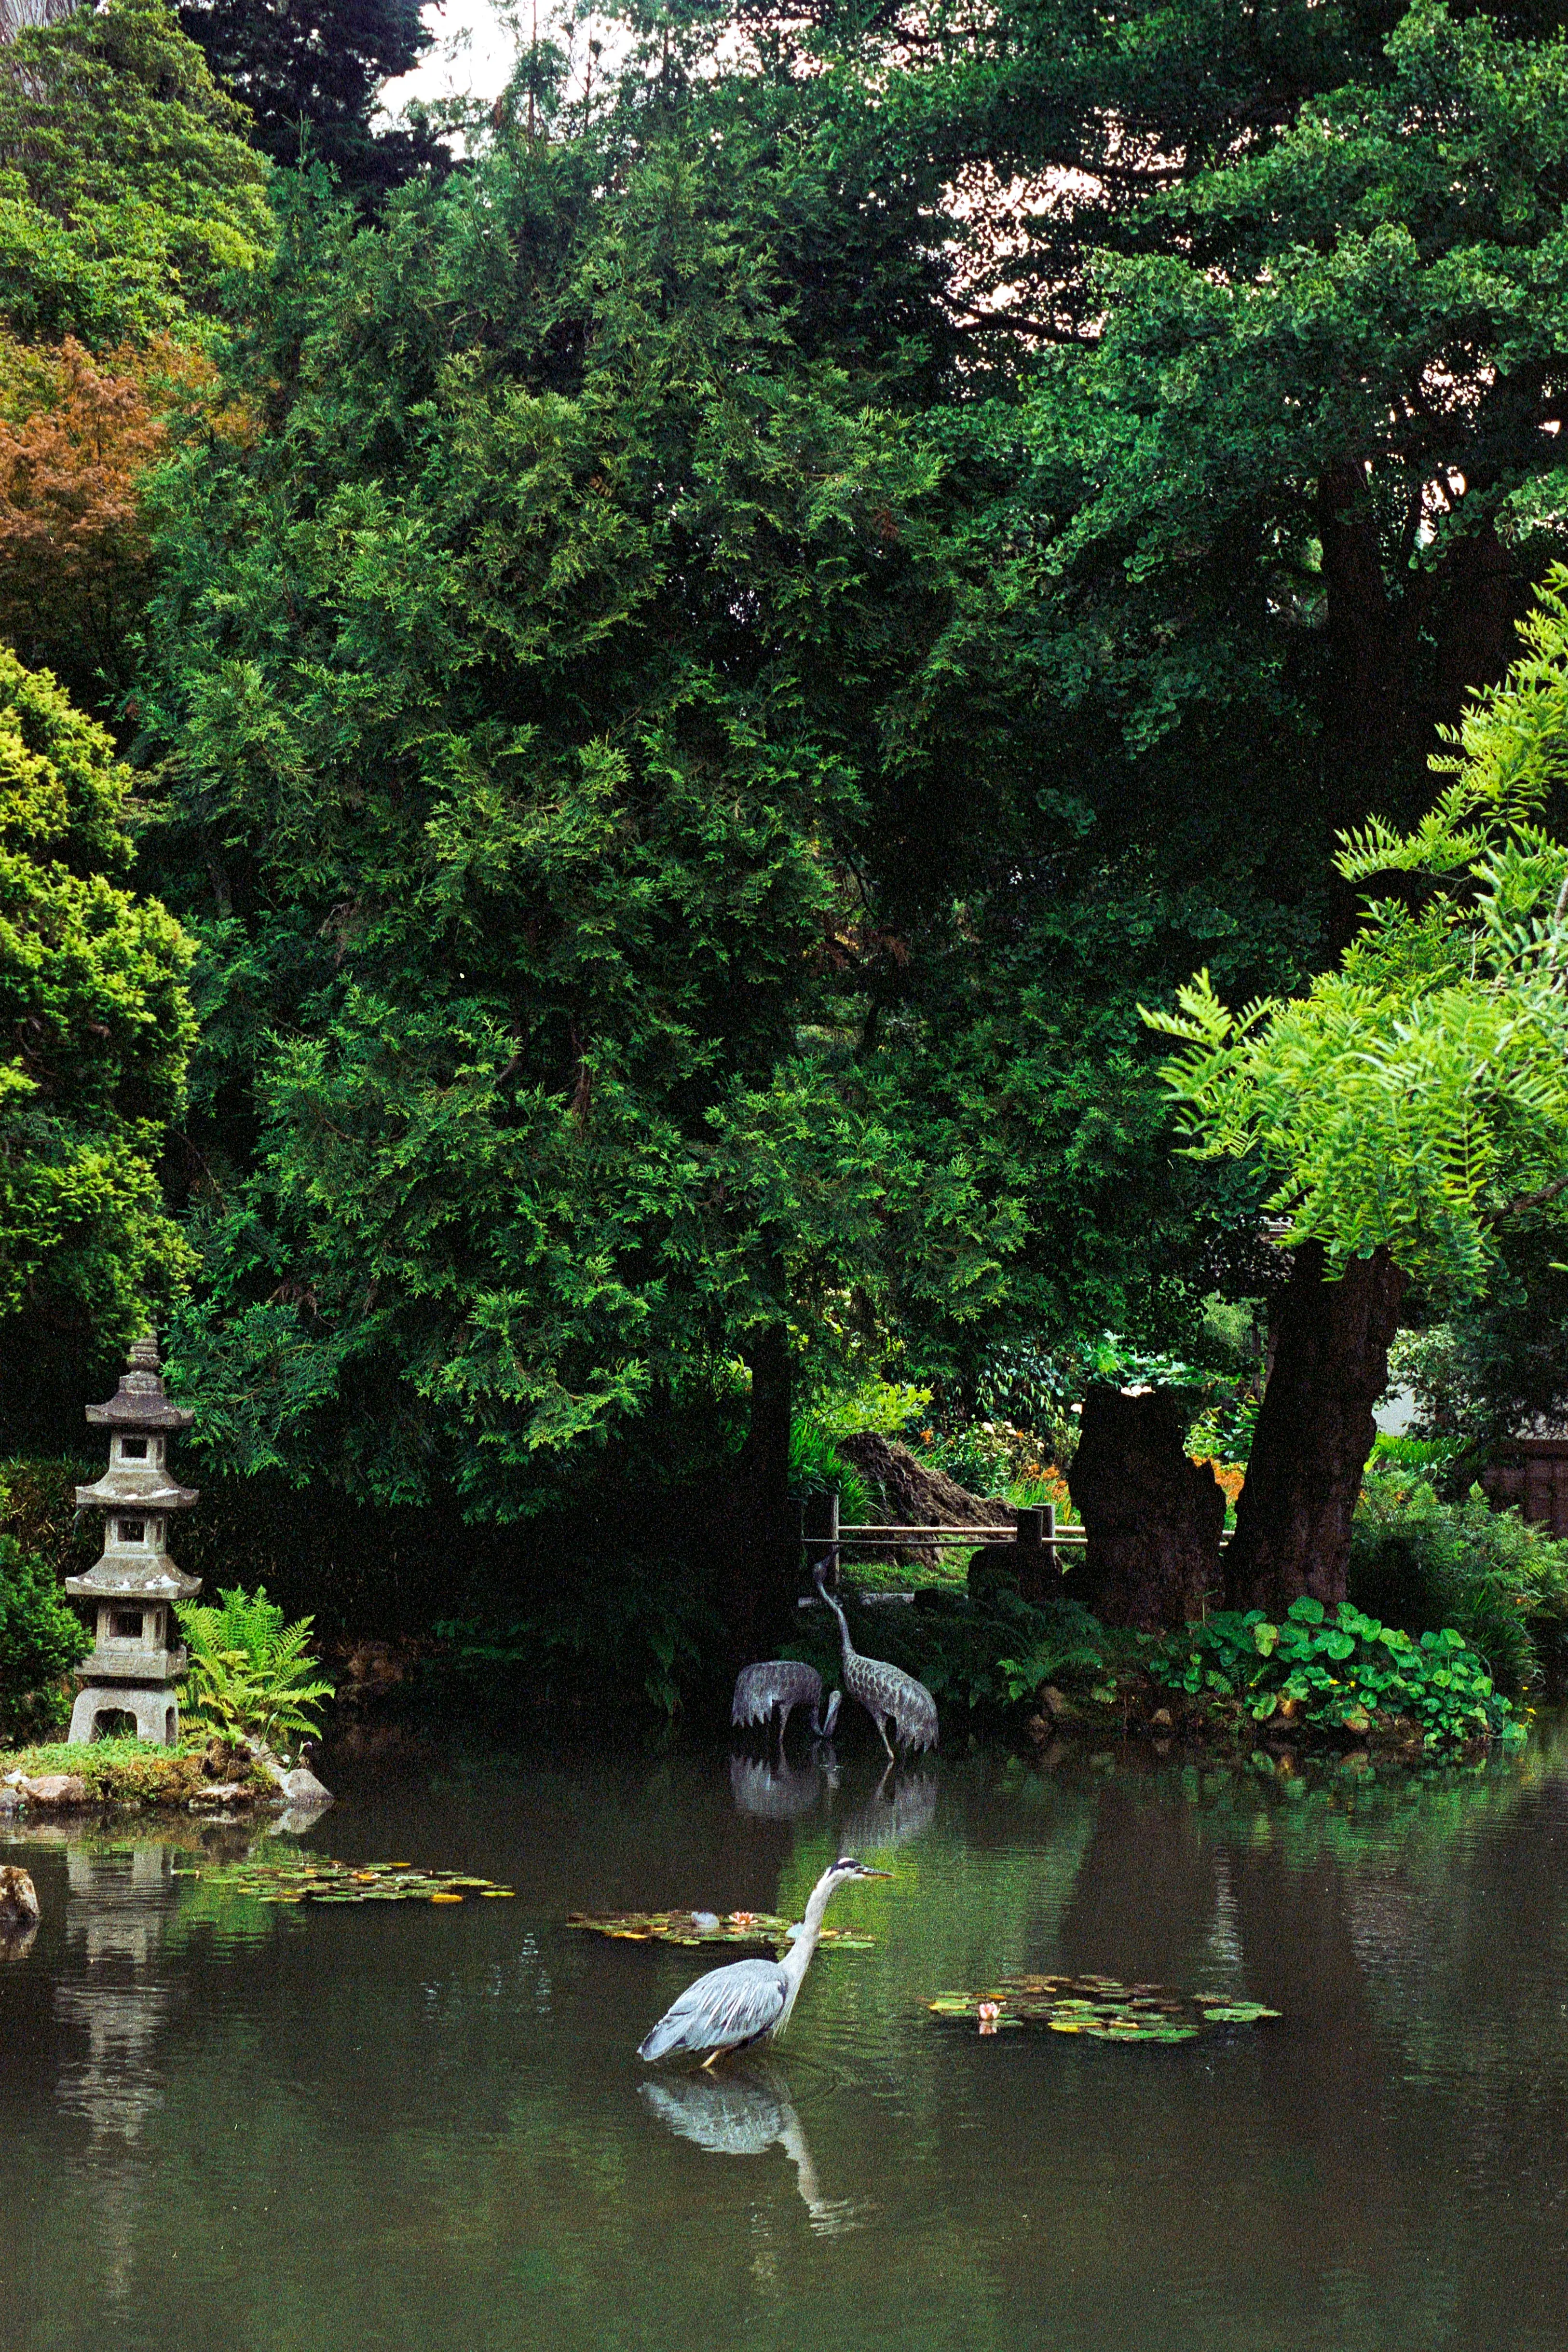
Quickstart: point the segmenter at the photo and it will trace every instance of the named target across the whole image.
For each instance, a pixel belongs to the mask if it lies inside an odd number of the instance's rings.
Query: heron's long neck
[[[793,1940],[779,1965],[788,1983],[785,2007],[775,2032],[783,2032],[820,1937],[827,1905],[832,1890],[831,1871],[816,1885],[807,1904],[800,1931]]]
[[[841,1659],[846,1665],[856,1655],[852,1642],[845,1614],[840,1601],[825,1587],[821,1588],[824,1598],[837,1619],[841,1634]]]

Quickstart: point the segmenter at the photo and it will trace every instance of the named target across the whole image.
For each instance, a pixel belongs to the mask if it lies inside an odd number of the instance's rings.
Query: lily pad
[[[787,1948],[794,1924],[779,1915],[758,1912],[737,1912],[723,1916],[709,1913],[670,1911],[593,1915],[570,1914],[566,1925],[613,1938],[690,1947],[720,1944]],[[873,1939],[844,1929],[825,1927],[820,1939],[824,1949],[853,1950],[873,1948]]]
[[[1171,1989],[1144,1984],[1127,1988],[1108,1978],[1030,1975],[1007,1978],[984,1991],[971,1993],[946,1990],[929,1998],[925,2007],[937,2017],[976,2022],[985,2035],[1003,2025],[1043,2025],[1051,2031],[1108,2042],[1174,2043],[1192,2040],[1214,2025],[1251,2023],[1281,2014],[1262,2004],[1211,1992],[1187,1997]]]
[[[465,1873],[415,1871],[406,1863],[353,1866],[314,1856],[308,1863],[298,1859],[274,1863],[248,1860],[240,1864],[206,1865],[183,1874],[201,1877],[222,1890],[273,1906],[341,1905],[372,1902],[461,1902],[467,1891],[511,1896],[514,1891]]]

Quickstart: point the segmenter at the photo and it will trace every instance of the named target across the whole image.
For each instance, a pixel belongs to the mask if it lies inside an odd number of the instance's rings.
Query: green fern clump
[[[881,1517],[870,1487],[855,1467],[841,1458],[831,1443],[808,1420],[797,1420],[791,1424],[789,1450],[789,1493],[796,1502],[836,1491],[840,1494],[840,1519],[848,1524],[867,1524]]]
[[[230,1739],[248,1738],[275,1748],[291,1737],[312,1737],[319,1731],[320,1704],[335,1695],[335,1685],[315,1675],[316,1663],[306,1652],[313,1621],[309,1616],[286,1626],[282,1608],[268,1601],[264,1585],[252,1595],[238,1587],[219,1591],[219,1604],[177,1604],[177,1612],[188,1652],[189,1668],[181,1696],[183,1708]]]

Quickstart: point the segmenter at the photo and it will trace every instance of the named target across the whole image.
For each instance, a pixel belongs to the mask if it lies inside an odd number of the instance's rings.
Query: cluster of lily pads
[[[235,1864],[209,1864],[176,1872],[174,1875],[204,1879],[232,1892],[268,1904],[357,1904],[372,1901],[458,1903],[470,1895],[490,1899],[510,1898],[515,1891],[481,1877],[454,1872],[420,1870],[404,1862],[357,1865],[314,1856],[280,1862],[248,1860]]]
[[[685,1946],[721,1944],[785,1948],[799,1930],[799,1924],[767,1912],[736,1911],[727,1915],[696,1910],[569,1915],[567,1925],[614,1938]],[[820,1940],[824,1948],[871,1949],[875,1939],[841,1928],[823,1927]]]
[[[1281,2011],[1218,1990],[1185,1995],[1153,1983],[1127,1985],[1103,1976],[1024,1975],[1004,1978],[984,1993],[939,1992],[925,2006],[938,2017],[977,2021],[981,2033],[995,2033],[999,2028],[1043,2025],[1052,2031],[1115,2042],[1176,2042],[1187,2041],[1216,2026],[1247,2024],[1280,2016]]]

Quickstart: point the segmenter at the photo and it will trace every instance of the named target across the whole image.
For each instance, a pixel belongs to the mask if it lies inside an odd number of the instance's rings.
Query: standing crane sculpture
[[[841,1678],[844,1690],[872,1715],[890,1760],[896,1761],[894,1746],[887,1732],[890,1723],[899,1748],[930,1749],[938,1744],[937,1709],[931,1693],[919,1680],[891,1663],[863,1657],[853,1649],[844,1610],[825,1584],[825,1559],[813,1570],[817,1591],[837,1616],[841,1636]]]
[[[854,1879],[889,1878],[893,1874],[865,1866],[852,1855],[843,1855],[831,1864],[816,1884],[807,1904],[802,1925],[782,1959],[748,1958],[709,1971],[690,1984],[641,2042],[637,2055],[649,2063],[675,2052],[702,2053],[707,2067],[727,2053],[776,2038],[786,2027],[820,1937],[828,1903],[837,1887]]]
[[[744,1668],[737,1679],[732,1704],[732,1726],[775,1725],[781,1748],[789,1715],[798,1705],[809,1706],[813,1738],[831,1738],[842,1696],[837,1690],[830,1696],[825,1717],[821,1711],[822,1678],[813,1667],[802,1661],[779,1660],[752,1664]]]

